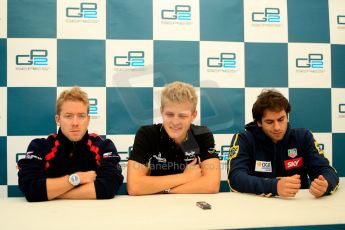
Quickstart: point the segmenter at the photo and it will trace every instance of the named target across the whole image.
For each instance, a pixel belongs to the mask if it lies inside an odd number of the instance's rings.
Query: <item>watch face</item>
[[[72,175],[71,178],[72,182],[75,184],[77,181],[78,180],[76,175]]]
[[[72,174],[69,178],[70,183],[75,186],[78,185],[79,185],[80,181],[80,179],[78,175],[74,174]]]

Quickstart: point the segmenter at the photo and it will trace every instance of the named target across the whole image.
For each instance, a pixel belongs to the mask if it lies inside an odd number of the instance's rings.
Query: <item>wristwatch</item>
[[[74,173],[75,174],[71,174],[69,177],[69,183],[73,185],[74,186],[78,186],[80,183],[80,178],[78,174]]]

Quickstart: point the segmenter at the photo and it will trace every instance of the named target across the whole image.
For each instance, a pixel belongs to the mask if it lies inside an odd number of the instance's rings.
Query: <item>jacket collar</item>
[[[62,145],[74,145],[75,147],[83,145],[86,145],[88,140],[88,131],[86,131],[86,132],[80,141],[74,142],[70,140],[62,133],[61,128],[59,128],[57,136],[58,140],[60,141]]]
[[[272,144],[273,142],[263,131],[261,127],[258,126],[256,122],[253,121],[245,125],[245,130],[253,134],[254,137],[266,143],[270,143]],[[277,142],[277,144],[284,143],[285,143],[289,136],[290,136],[291,130],[290,124],[288,123],[287,129],[285,134],[282,140]]]
[[[170,139],[170,137],[166,131],[163,125],[163,124],[160,123],[159,125],[161,126],[159,127],[160,133],[160,138],[164,140],[164,139],[167,140],[167,139],[171,141],[171,142],[175,144],[175,143],[171,137]],[[187,141],[189,139],[187,138],[193,135],[191,131],[193,125],[191,123],[191,125],[187,132],[187,136],[185,141],[183,143]]]

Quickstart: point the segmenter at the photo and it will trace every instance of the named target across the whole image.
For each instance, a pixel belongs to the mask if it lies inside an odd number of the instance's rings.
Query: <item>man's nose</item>
[[[74,116],[72,120],[72,125],[77,126],[79,123],[78,117],[76,116]]]
[[[280,128],[280,123],[277,121],[276,121],[272,124],[275,124],[273,126],[274,130],[279,130]]]
[[[178,124],[180,122],[178,116],[174,116],[172,119],[172,124]]]

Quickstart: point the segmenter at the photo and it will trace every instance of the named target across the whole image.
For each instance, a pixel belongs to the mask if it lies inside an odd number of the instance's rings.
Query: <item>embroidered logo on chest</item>
[[[272,165],[270,161],[256,161],[255,167],[255,171],[260,172],[272,172]]]
[[[297,150],[297,148],[292,148],[294,149],[288,149],[288,155],[290,158],[294,158],[298,155]]]
[[[160,152],[159,151],[158,155],[153,155],[153,159],[154,158],[160,163],[166,163],[167,162],[166,158],[164,158],[162,157]]]
[[[189,151],[191,152],[186,151],[185,154],[185,159],[184,157],[185,162],[190,162],[194,160],[195,158],[195,151]]]

